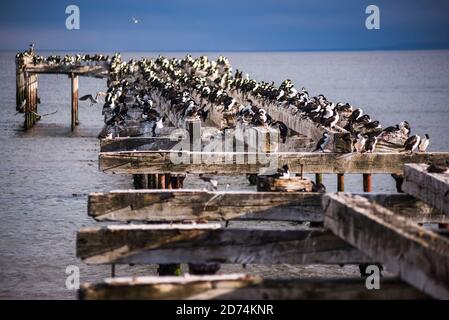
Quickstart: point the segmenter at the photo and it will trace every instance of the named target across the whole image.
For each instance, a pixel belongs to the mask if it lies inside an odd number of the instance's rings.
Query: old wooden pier
[[[165,97],[153,89],[154,107],[170,121],[170,126],[155,136],[143,133],[140,110],[129,110],[137,116],[126,119],[128,135],[102,140],[99,156],[99,169],[106,173],[133,175],[135,190],[118,190],[105,193],[90,193],[88,200],[88,215],[99,222],[111,222],[115,224],[80,229],[77,235],[76,255],[87,264],[109,264],[113,271],[116,264],[159,264],[166,267],[186,263],[190,265],[190,274],[179,276],[113,277],[99,283],[84,283],[79,292],[79,299],[422,299],[430,298],[449,299],[449,243],[447,228],[449,221],[449,173],[427,173],[427,164],[449,160],[449,152],[408,153],[396,148],[370,153],[353,153],[351,141],[343,130],[333,132],[328,152],[311,152],[310,144],[322,135],[323,129],[311,123],[292,118],[287,112],[270,105],[265,106],[272,117],[286,123],[292,131],[286,143],[263,142],[263,155],[273,160],[277,169],[287,164],[293,174],[315,173],[316,182],[322,182],[322,174],[336,175],[338,193],[251,191],[213,191],[185,189],[183,183],[186,174],[243,175],[258,175],[267,165],[266,158],[260,159],[260,150],[249,150],[244,140],[244,151],[203,151],[201,147],[222,137],[222,130],[234,120],[211,104],[207,121],[179,118]],[[379,290],[368,290],[362,278],[320,279],[265,279],[254,275],[236,274],[216,274],[206,267],[216,264],[285,264],[384,265],[395,277],[382,277]],[[39,66],[26,59],[17,63],[17,106],[25,105],[25,127],[30,128],[36,120],[37,73],[65,73],[72,80],[72,129],[77,123],[78,75],[108,77],[108,66]],[[405,193],[385,194],[372,193],[371,174],[393,174],[403,180],[402,189]],[[344,193],[344,174],[363,174],[363,193],[355,194]],[[181,151],[172,149],[178,141],[174,137],[180,128],[189,138],[196,129],[202,137],[197,141],[188,140],[189,147]],[[285,229],[273,227],[252,227],[254,221],[290,221],[298,223],[296,227]],[[265,128],[251,128],[266,137],[272,133]],[[186,160],[175,164],[173,157]],[[166,269],[159,274],[174,274]],[[130,71],[120,77],[128,78]],[[246,98],[235,94],[237,100]],[[193,146],[198,142],[200,150]],[[238,144],[237,138],[231,144]]]

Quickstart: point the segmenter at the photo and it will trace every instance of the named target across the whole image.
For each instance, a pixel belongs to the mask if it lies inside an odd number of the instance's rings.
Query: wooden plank
[[[290,193],[270,192],[235,191],[219,191],[215,192],[189,189],[181,189],[177,190],[119,190],[106,193],[91,193],[88,198],[88,215],[99,221],[152,221],[161,222],[191,220],[258,220],[288,221],[305,222],[322,222],[325,217],[321,208],[322,193],[288,192]],[[419,223],[449,223],[449,218],[438,210],[432,208],[421,201],[405,194],[378,194],[366,193],[361,195],[375,202],[388,208],[397,214]]]
[[[263,153],[241,152],[191,152],[185,151],[179,152],[170,150],[166,151],[121,152],[99,153],[99,162],[100,170],[111,173],[129,174],[146,173],[204,173],[227,174],[255,174],[268,168],[270,164],[276,168],[288,163],[291,172],[299,173],[303,164],[304,173],[402,173],[404,163],[417,163],[449,160],[449,152],[418,153],[414,154],[406,153],[352,153],[348,154],[328,153],[291,153],[283,152],[267,154]],[[188,161],[192,156],[201,160],[194,163]]]
[[[449,216],[449,169],[444,173],[431,173],[427,172],[428,164],[406,164],[404,170],[404,182],[402,186],[403,191],[423,201],[432,206],[441,210]]]
[[[37,74],[65,74],[69,75],[74,74],[81,76],[91,76],[95,77],[104,78],[108,77],[110,67],[109,63],[105,63],[93,66],[81,65],[74,65],[54,64],[50,65],[46,64],[42,64],[36,65],[28,63],[24,69],[27,72]]]
[[[396,274],[404,281],[434,298],[449,299],[449,239],[448,239],[394,214],[392,211],[373,203],[362,197],[354,195],[339,193],[341,194],[328,194],[323,197],[323,206],[325,210],[324,225],[338,236],[367,254],[373,259],[385,265],[388,270]]]
[[[320,194],[307,193],[249,192],[244,191],[226,192],[213,192],[198,190],[151,190],[137,191],[133,190],[121,191],[115,191],[108,193],[93,193],[89,195],[88,204],[88,214],[97,220],[120,221],[177,221],[202,219],[213,220],[228,220],[232,219],[255,220],[318,221],[323,221],[323,215],[320,207],[321,199]]]
[[[214,223],[202,224],[116,225],[101,227],[81,229],[77,234],[77,256],[89,264],[149,264],[192,263],[283,264],[351,264],[374,262],[361,252],[351,247],[345,242],[326,230],[317,228],[311,229],[306,228],[281,230],[273,229],[223,228],[220,224]]]
[[[269,279],[243,274],[230,274],[228,275],[219,275],[197,276],[190,275],[171,277],[158,277],[154,276],[109,278],[98,284],[85,283],[80,286],[79,299],[84,300],[116,300],[131,299],[135,300],[170,299],[178,300],[183,299],[213,299],[236,300],[269,300],[278,299],[283,300],[316,299],[348,300],[375,299],[393,300],[404,299],[429,299],[423,293],[395,278],[382,278],[379,290],[366,290],[364,280],[359,278],[350,278],[340,279],[336,278],[284,279]]]
[[[168,136],[161,137],[119,137],[111,139],[100,139],[100,152],[128,151],[132,151],[137,150],[141,151],[146,150],[169,150],[179,142],[177,141],[172,141]]]

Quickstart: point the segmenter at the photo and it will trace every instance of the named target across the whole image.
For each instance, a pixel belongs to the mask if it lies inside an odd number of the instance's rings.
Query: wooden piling
[[[339,174],[341,173],[337,174],[337,191],[339,192],[343,192],[344,190],[344,174]]]
[[[315,175],[315,182],[318,183],[322,183],[323,181],[323,175],[318,173],[316,174]]]
[[[363,191],[366,192],[372,192],[372,178],[371,174],[363,174]]]
[[[165,174],[165,185],[166,189],[172,189],[172,182],[171,175],[169,174]]]
[[[23,102],[26,98],[26,92],[25,75],[22,64],[21,60],[20,60],[16,58],[16,111],[17,111],[22,113],[26,111],[23,108]]]
[[[71,75],[71,130],[73,131],[78,123],[78,95],[79,81],[79,77],[73,73]]]

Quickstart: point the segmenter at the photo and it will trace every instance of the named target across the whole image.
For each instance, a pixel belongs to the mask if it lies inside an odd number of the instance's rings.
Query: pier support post
[[[71,128],[72,132],[74,130],[76,125],[78,125],[78,97],[79,79],[78,75],[76,75],[72,73],[71,76]]]
[[[371,174],[363,174],[363,191],[366,192],[372,192],[372,178]]]
[[[21,113],[25,112],[25,110],[23,104],[26,98],[26,82],[25,73],[23,70],[23,66],[24,62],[23,59],[20,59],[16,58],[16,111],[20,112]]]
[[[344,174],[339,174],[341,173],[337,174],[337,191],[340,192],[344,192]]]
[[[169,174],[158,174],[156,175],[152,175],[154,180],[156,184],[155,188],[162,189],[175,189],[182,188],[182,183],[185,177],[186,176],[172,176]],[[171,275],[180,276],[182,275],[181,264],[160,264],[157,270],[159,276],[167,276]]]
[[[323,178],[322,174],[315,174],[315,182],[317,183],[321,183],[323,182]]]
[[[30,74],[25,71],[24,76],[24,98],[21,103],[25,102],[23,112],[25,112],[25,119],[24,126],[25,130],[29,129],[41,118],[37,113],[37,106],[38,102],[37,91],[37,80],[38,78],[36,74]]]

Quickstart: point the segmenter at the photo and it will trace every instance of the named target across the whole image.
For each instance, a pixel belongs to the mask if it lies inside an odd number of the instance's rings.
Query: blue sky
[[[345,0],[341,1],[329,0],[254,0],[123,0],[119,1],[89,0],[46,0],[34,1],[15,0],[0,2],[0,50],[24,49],[32,41],[38,49],[123,51],[195,51],[213,51],[250,50],[265,51],[288,50],[372,50],[395,49],[436,49],[449,48],[449,0]],[[65,7],[70,4],[78,5],[80,9],[81,29],[68,31],[65,26]],[[366,30],[365,25],[365,7],[375,3],[380,9],[381,30]],[[142,20],[137,24],[132,24],[132,15]]]

